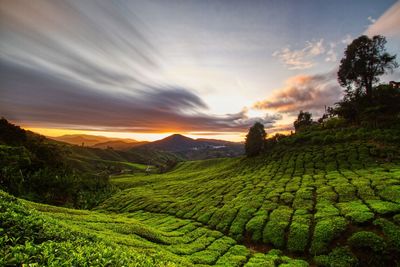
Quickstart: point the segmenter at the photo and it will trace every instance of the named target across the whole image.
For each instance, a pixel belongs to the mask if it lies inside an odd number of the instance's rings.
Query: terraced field
[[[272,266],[282,264],[282,259],[270,260],[281,252],[284,259],[299,259],[293,265],[353,266],[357,264],[373,266],[398,265],[400,246],[400,170],[397,146],[381,148],[377,144],[354,143],[348,144],[298,147],[272,152],[268,156],[255,159],[237,158],[187,162],[181,164],[173,171],[160,175],[150,175],[140,174],[114,177],[113,182],[124,190],[104,202],[96,209],[103,212],[124,213],[158,229],[186,229],[185,223],[209,230],[210,234],[192,236],[188,244],[170,244],[169,251],[182,256],[191,263],[214,264],[230,262],[230,266],[263,266],[263,260]],[[221,242],[225,249],[214,249]]]
[[[306,262],[285,257],[279,250],[271,250],[267,254],[255,252],[238,243],[233,239],[216,230],[212,230],[193,220],[179,219],[173,216],[143,212],[137,212],[126,214],[107,214],[89,211],[68,209],[18,200],[0,191],[0,223],[1,227],[0,246],[0,265],[37,264],[41,266],[185,266],[199,265],[235,266],[246,264],[246,266],[274,266],[277,262],[294,266],[307,266]]]
[[[0,265],[38,264],[42,266],[262,266],[399,266],[400,244],[400,164],[398,144],[383,145],[354,142],[343,144],[316,146],[294,146],[289,148],[272,150],[268,155],[255,158],[216,159],[181,163],[172,171],[162,174],[146,174],[141,172],[113,177],[112,182],[122,189],[92,211],[70,209],[40,204],[14,198],[0,190]]]

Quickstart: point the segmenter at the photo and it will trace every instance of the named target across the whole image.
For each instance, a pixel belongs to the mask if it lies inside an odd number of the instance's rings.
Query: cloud
[[[346,45],[350,44],[353,40],[352,36],[349,34],[347,34],[344,39],[341,40],[341,43]]]
[[[207,114],[207,105],[199,96],[185,88],[164,85],[143,87],[133,92],[126,92],[116,94],[112,91],[99,91],[77,82],[50,75],[46,72],[5,61],[0,61],[0,115],[16,122],[29,125],[33,127],[48,127],[91,130],[142,132],[179,131],[183,132],[202,131],[218,131],[235,132],[244,131],[257,120],[271,127],[281,115],[269,115],[259,118],[248,117],[246,109],[236,114],[216,115]]]
[[[272,56],[278,57],[290,70],[303,69],[307,69],[312,67],[316,64],[313,60],[315,57],[325,53],[326,49],[324,45],[324,40],[320,39],[319,41],[311,41],[307,42],[305,48],[297,50],[292,50],[288,47],[282,49],[274,52]]]
[[[41,0],[33,1],[9,0],[2,0],[0,7],[0,20],[2,41],[0,45],[0,58],[23,65],[41,69],[55,76],[78,81],[87,85],[95,85],[97,90],[131,90],[158,68],[159,53],[146,38],[147,29],[142,24],[128,4],[121,2],[117,4],[107,1],[55,1]]]
[[[289,132],[294,130],[294,128],[293,123],[289,124],[285,124],[275,125],[275,126],[270,128],[269,131],[269,135],[272,135],[276,133],[284,133]]]
[[[385,12],[385,13],[369,26],[365,33],[370,36],[379,35],[383,35],[387,37],[391,37],[400,38],[400,1],[395,1],[397,2]]]
[[[330,62],[336,62],[337,60],[337,52],[335,50],[336,44],[334,43],[330,43],[330,47],[326,54],[326,56],[325,61]]]
[[[286,86],[279,90],[275,91],[271,97],[265,100],[255,103],[254,108],[262,110],[271,110],[284,113],[287,113],[291,115],[295,114],[301,110],[307,110],[320,115],[323,111],[325,106],[329,106],[338,101],[342,95],[342,90],[337,83],[335,77],[335,72],[330,72],[325,74],[311,75],[300,75],[289,78],[286,82]]]
[[[375,23],[376,21],[376,19],[374,19],[370,16],[369,15],[367,19],[369,19],[367,20],[371,22],[371,24]]]

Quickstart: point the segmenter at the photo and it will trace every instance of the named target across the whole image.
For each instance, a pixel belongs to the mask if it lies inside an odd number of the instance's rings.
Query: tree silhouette
[[[349,44],[345,52],[344,58],[341,60],[338,73],[338,81],[340,85],[347,88],[347,94],[355,93],[358,96],[362,94],[364,89],[368,98],[372,98],[372,91],[373,85],[379,81],[379,76],[398,67],[396,60],[396,55],[391,55],[387,53],[385,47],[386,41],[385,37],[379,35],[369,38],[368,36],[362,35]]]
[[[267,135],[264,129],[264,125],[258,122],[256,122],[249,130],[248,134],[246,135],[245,150],[247,157],[251,157],[259,155],[262,150],[263,150],[266,136]]]
[[[294,122],[294,127],[296,132],[303,130],[307,127],[312,125],[313,123],[312,117],[311,113],[307,112],[300,111],[298,115],[297,121],[296,119]]]

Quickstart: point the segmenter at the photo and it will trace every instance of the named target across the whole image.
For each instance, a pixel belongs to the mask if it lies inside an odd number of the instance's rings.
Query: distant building
[[[389,84],[391,86],[394,88],[400,88],[400,82],[390,81]]]

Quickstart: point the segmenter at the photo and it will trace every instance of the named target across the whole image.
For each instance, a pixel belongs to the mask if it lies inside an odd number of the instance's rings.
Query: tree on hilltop
[[[396,60],[396,55],[392,55],[387,52],[385,47],[386,41],[385,37],[378,35],[372,37],[372,39],[365,35],[363,35],[352,41],[347,47],[345,51],[344,56],[340,63],[338,74],[338,81],[340,85],[347,88],[347,95],[354,93],[357,96],[364,94],[370,99],[372,95],[373,86],[379,81],[379,76],[380,76],[398,67]]]
[[[312,115],[312,114],[306,111],[305,112],[301,111],[300,111],[297,118],[294,122],[294,127],[296,132],[301,131],[310,126],[313,124]]]
[[[259,122],[256,122],[249,130],[248,134],[246,135],[245,148],[245,152],[248,157],[251,157],[259,155],[260,153],[264,148],[265,139],[267,135],[264,128],[264,125]]]

